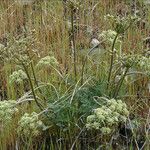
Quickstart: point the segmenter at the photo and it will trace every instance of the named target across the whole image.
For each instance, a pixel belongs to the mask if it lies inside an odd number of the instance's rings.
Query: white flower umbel
[[[127,105],[123,102],[120,100],[111,99],[106,102],[106,105],[103,106],[99,108],[95,109],[93,115],[88,116],[87,118],[87,122],[86,127],[87,129],[91,129],[100,130],[102,134],[109,134],[113,132],[119,124],[120,123],[125,123],[129,114],[129,111],[127,109]]]
[[[43,58],[38,62],[37,67],[40,68],[46,67],[57,66],[58,65],[58,61],[57,60],[54,56],[47,56]]]
[[[44,123],[40,120],[38,114],[35,112],[34,112],[30,114],[26,113],[23,115],[18,123],[19,127],[18,128],[18,133],[28,137],[31,136],[36,136],[40,134],[40,130],[41,132],[45,127]]]
[[[14,107],[16,103],[17,102],[13,100],[5,101],[7,100],[3,101],[0,101],[0,124],[4,127],[5,127],[10,123],[12,122],[13,118],[13,117],[18,111],[19,110],[15,107]]]
[[[150,58],[143,56],[142,57],[141,55],[140,60],[138,63],[138,67],[140,67],[140,69],[146,73],[146,74],[150,76]]]
[[[11,74],[13,75],[10,75],[9,80],[10,85],[12,83],[22,83],[23,81],[23,80],[27,79],[27,77],[26,73],[22,70],[17,70],[19,71],[15,71]]]

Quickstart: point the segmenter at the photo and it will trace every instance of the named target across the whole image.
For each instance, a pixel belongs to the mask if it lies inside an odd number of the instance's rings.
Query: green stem
[[[122,77],[117,85],[116,89],[113,95],[113,98],[116,98],[117,97],[121,87],[126,76],[129,69],[130,68],[126,68],[126,69]]]
[[[28,51],[26,51],[29,58],[31,62],[30,65],[31,65],[31,69],[32,71],[35,84],[37,87],[39,86],[38,83],[35,73],[34,67],[33,64],[32,59]],[[38,90],[40,94],[41,94],[45,102],[46,102],[46,98],[42,95],[42,91],[39,87]]]
[[[107,90],[109,88],[111,76],[113,67],[114,57],[114,50],[116,41],[119,34],[117,33],[115,37],[112,45],[111,54],[111,58],[109,72],[108,77]]]
[[[35,72],[32,61],[31,63],[31,67],[33,75],[33,76],[35,83],[35,84],[38,88],[39,86],[35,73]],[[46,98],[45,97],[42,93],[42,91],[39,87],[38,89],[39,93],[40,93],[46,103]]]
[[[87,59],[87,58],[86,56],[82,63],[81,78],[81,86],[83,84],[84,74],[84,70]]]
[[[34,69],[32,59],[28,51],[26,51],[29,58],[31,62],[32,63],[30,63],[33,75],[34,80],[37,87],[38,87],[38,81],[37,81]]]
[[[34,89],[31,78],[27,69],[25,65],[24,64],[23,62],[22,65],[27,75],[30,85],[33,96],[35,101],[37,105],[40,109],[40,110],[44,110],[43,109],[41,105],[38,101],[35,94]]]

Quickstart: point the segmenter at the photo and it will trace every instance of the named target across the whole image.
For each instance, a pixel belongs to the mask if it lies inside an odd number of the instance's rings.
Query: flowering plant
[[[129,111],[127,109],[127,105],[123,102],[120,100],[111,99],[106,102],[106,105],[103,106],[94,110],[94,114],[87,117],[87,121],[86,126],[87,129],[93,129],[100,130],[102,134],[110,134],[116,129],[114,128],[120,124],[118,123],[125,123],[129,114]]]
[[[18,112],[18,109],[15,107],[14,106],[16,103],[17,102],[13,100],[5,101],[7,100],[3,101],[0,101],[0,124],[5,125],[5,126],[12,122],[13,116],[14,115]]]
[[[104,16],[104,19],[107,20],[112,24],[113,28],[117,33],[117,34],[121,34],[125,32],[130,26],[131,24],[136,22],[140,20],[141,19],[136,16],[126,16],[124,17],[116,16],[108,14],[109,15]]]
[[[26,113],[23,115],[18,123],[19,127],[18,128],[18,133],[22,134],[26,136],[32,136],[30,135],[35,136],[36,136],[41,133],[40,132],[43,128],[44,130],[45,125],[44,124],[41,120],[39,120],[38,114],[35,112],[34,112],[30,114]]]
[[[57,59],[53,56],[47,56],[43,58],[38,62],[37,67],[39,68],[46,67],[57,66],[58,64],[58,63]]]
[[[15,71],[10,75],[9,80],[10,83],[20,83],[24,80],[28,78],[27,77],[26,73],[22,70],[17,70],[19,71]]]

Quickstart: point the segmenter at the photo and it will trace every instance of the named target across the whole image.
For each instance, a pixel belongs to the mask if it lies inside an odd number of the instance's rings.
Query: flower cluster
[[[114,16],[109,14],[105,16],[104,15],[104,19],[109,21],[112,25],[114,29],[118,34],[122,34],[123,33],[129,28],[132,23],[139,21],[140,18],[136,17],[138,16],[124,16],[126,17]]]
[[[58,64],[58,63],[57,59],[53,56],[47,56],[43,58],[38,62],[37,67],[39,68],[46,67],[57,66]]]
[[[30,34],[26,37],[22,36],[16,38],[11,36],[9,37],[8,38],[7,46],[5,47],[6,46],[1,46],[0,49],[0,60],[7,62],[11,61],[11,63],[20,64],[22,63],[27,64],[30,62],[29,53],[29,52],[33,51],[35,55],[35,51],[37,54],[37,49],[35,49],[35,38],[31,35]]]
[[[106,105],[103,106],[94,110],[94,114],[87,117],[87,121],[86,128],[89,129],[93,129],[100,130],[103,135],[112,133],[116,126],[118,126],[119,123],[125,123],[127,118],[129,114],[129,111],[127,109],[127,105],[123,102],[120,100],[111,99],[106,102]]]
[[[108,30],[106,31],[102,31],[102,32],[99,36],[99,38],[103,39],[105,41],[109,43],[107,44],[112,44],[117,33],[117,32],[112,30]],[[121,39],[120,41],[118,37],[116,43],[121,43]]]
[[[137,66],[141,68],[140,69],[146,72],[146,74],[150,75],[150,58],[148,58],[143,56],[139,58],[141,59],[140,60],[137,65],[139,65]]]
[[[17,113],[18,111],[19,110],[15,107],[14,106],[16,103],[17,102],[13,100],[5,101],[7,100],[3,101],[0,101],[0,123],[2,123],[3,127],[5,124],[5,126],[10,123],[11,123],[12,119],[13,119],[13,115]]]
[[[30,114],[26,113],[24,114],[18,123],[19,127],[18,128],[18,133],[21,134],[25,135],[26,136],[35,136],[39,135],[41,130],[45,127],[44,123],[40,120],[39,119],[38,114],[35,112],[34,112]]]
[[[125,55],[127,56],[123,56],[121,61],[122,61],[123,66],[126,67],[130,67],[128,68],[133,67],[137,69],[137,70],[141,70],[145,72],[145,73],[149,75],[150,73],[149,69],[150,71],[150,58],[140,55]]]
[[[17,70],[19,71],[15,71],[11,74],[13,75],[10,75],[9,80],[10,83],[18,83],[18,84],[22,82],[23,82],[23,80],[27,79],[27,77],[26,73],[22,70]]]

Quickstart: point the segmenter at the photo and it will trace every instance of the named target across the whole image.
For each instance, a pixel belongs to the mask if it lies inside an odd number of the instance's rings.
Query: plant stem
[[[35,94],[34,89],[31,78],[27,69],[25,65],[24,64],[23,62],[22,65],[27,75],[30,85],[33,96],[35,101],[37,105],[40,109],[40,110],[44,110],[43,109],[41,105],[38,101]]]
[[[126,69],[122,77],[117,85],[116,89],[113,95],[113,98],[116,98],[118,95],[120,89],[122,85],[126,75],[127,75],[127,73],[129,69],[130,68],[126,68]]]
[[[108,77],[107,90],[109,88],[111,76],[113,67],[114,57],[114,50],[116,41],[119,34],[117,33],[113,41],[111,52],[111,58],[109,72]]]
[[[29,58],[31,62],[30,64],[33,76],[34,80],[36,86],[39,87],[39,85],[37,80],[34,68],[33,64],[32,59],[28,51],[26,51]],[[38,89],[39,93],[41,94],[45,102],[46,102],[46,98],[42,95],[42,90],[39,88]]]

